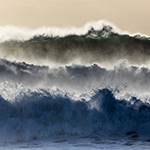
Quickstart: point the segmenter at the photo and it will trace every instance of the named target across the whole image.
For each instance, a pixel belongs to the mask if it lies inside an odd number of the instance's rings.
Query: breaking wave
[[[64,34],[65,35],[61,36],[62,28],[57,34],[57,31],[50,29],[45,34],[42,29],[38,34],[35,32],[24,32],[27,34],[32,34],[28,38],[22,39],[22,38],[27,36],[22,33],[22,29],[17,35],[10,35],[10,38],[5,38],[5,34],[9,37],[9,33],[7,35],[7,31],[1,38],[3,42],[0,43],[0,49],[1,57],[13,61],[23,61],[25,62],[39,65],[40,64],[47,65],[51,64],[52,65],[60,65],[76,63],[81,64],[87,64],[96,63],[109,65],[113,64],[122,59],[127,59],[131,63],[138,64],[140,65],[144,63],[145,64],[149,63],[149,56],[150,56],[149,52],[150,42],[148,37],[137,35],[132,36],[128,34],[123,34],[116,29],[109,25],[103,22],[95,24],[93,27],[89,25],[84,29],[84,28],[73,30],[64,30]],[[56,35],[59,33],[61,35]]]
[[[150,46],[149,37],[145,37],[140,35],[131,35],[120,31],[109,23],[101,21],[93,24],[89,24],[82,28],[66,30],[60,29],[47,29],[32,31],[26,31],[13,27],[9,27],[1,28],[0,43],[0,98],[0,140],[20,141],[37,139],[38,138],[49,138],[60,135],[94,137],[130,137],[146,139],[150,139],[150,86],[150,70],[149,66]],[[15,29],[10,33],[10,29]]]
[[[0,101],[0,107],[1,109],[0,114],[1,118],[0,126],[1,140],[14,140],[18,141],[31,140],[39,138],[46,138],[58,135],[80,136],[85,136],[89,137],[94,136],[102,137],[117,136],[122,137],[132,133],[141,138],[150,138],[149,130],[150,128],[150,103],[145,103],[135,97],[131,97],[128,101],[124,99],[116,99],[111,91],[107,89],[103,89],[101,90],[97,90],[94,95],[89,98],[91,99],[87,101],[83,98],[79,100],[75,100],[70,96],[64,93],[59,93],[55,94],[45,90],[41,90],[34,92],[29,91],[25,93],[26,92],[22,92],[12,101],[5,100],[1,96]]]

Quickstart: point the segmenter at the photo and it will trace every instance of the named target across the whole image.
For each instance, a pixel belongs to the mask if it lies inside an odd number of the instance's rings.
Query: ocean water
[[[35,30],[24,29],[11,26],[1,27],[0,31],[0,149],[56,149],[148,149],[150,140],[150,69],[149,65],[150,61],[150,37],[138,34],[132,35],[119,29],[108,22],[100,21],[99,22],[89,23],[83,27],[78,29],[74,28],[65,29],[53,28],[43,28]]]

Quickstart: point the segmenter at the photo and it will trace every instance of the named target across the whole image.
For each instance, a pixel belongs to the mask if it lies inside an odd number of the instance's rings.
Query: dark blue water
[[[132,36],[128,34],[121,34],[109,25],[105,25],[98,28],[91,27],[85,32],[78,33],[74,32],[70,33],[66,31],[67,35],[54,35],[49,33],[31,34],[26,39],[24,34],[17,37],[10,34],[9,38],[2,39],[0,45],[0,54],[1,52],[0,66],[0,141],[28,141],[38,139],[47,139],[59,136],[67,136],[72,137],[76,136],[89,138],[94,137],[100,138],[104,137],[108,139],[111,137],[124,139],[126,137],[143,140],[150,140],[150,97],[149,93],[150,87],[150,71],[149,67],[150,45],[149,38],[138,35]]]

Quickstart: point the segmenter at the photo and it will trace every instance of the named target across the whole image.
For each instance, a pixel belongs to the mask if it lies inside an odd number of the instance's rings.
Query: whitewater
[[[0,27],[0,149],[72,149],[145,149],[149,148],[150,136],[150,69],[149,65],[150,61],[150,37],[137,34],[132,35],[127,32],[123,32],[114,25],[106,21],[99,21],[97,22],[91,22],[80,28],[42,28],[35,30],[28,29],[11,26]]]

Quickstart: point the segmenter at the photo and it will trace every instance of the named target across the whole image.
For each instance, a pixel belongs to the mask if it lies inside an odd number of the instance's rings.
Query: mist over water
[[[55,28],[41,29],[33,31],[29,31],[12,27],[5,27],[0,29],[4,31],[0,36],[1,41],[0,46],[0,101],[0,121],[0,140],[21,141],[25,141],[42,138],[49,138],[54,136],[63,135],[74,136],[74,135],[90,137],[95,136],[100,137],[105,136],[106,138],[110,136],[117,137],[136,136],[136,138],[145,139],[149,140],[150,136],[149,127],[150,121],[150,70],[149,66],[150,46],[149,37],[138,35],[132,35],[122,32],[108,22],[100,21],[99,22],[85,25],[83,28],[77,29],[73,28],[68,30]],[[10,29],[13,29],[11,33]]]
[[[121,60],[127,59],[131,63],[140,65],[149,63],[149,38],[144,36],[123,34],[124,33],[118,30],[115,26],[111,26],[111,24],[103,21],[99,21],[90,25],[90,23],[79,29],[72,28],[67,30],[68,29],[51,28],[53,29],[48,28],[46,29],[42,28],[38,30],[32,31],[25,30],[12,27],[4,27],[4,30],[1,36],[0,50],[1,54],[1,58],[3,58],[14,61],[18,61],[36,64],[39,65],[62,65],[75,63],[76,64],[87,64],[98,63],[104,65],[104,64],[108,65],[116,63]],[[12,32],[9,31],[12,30]]]

